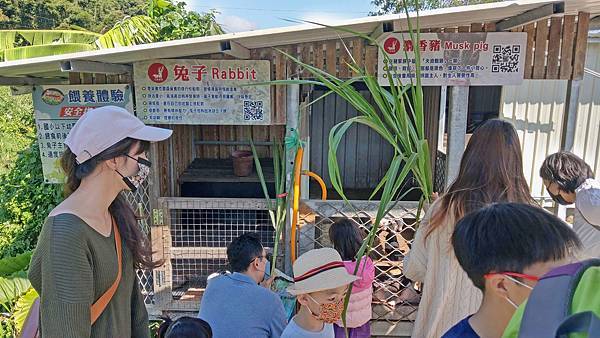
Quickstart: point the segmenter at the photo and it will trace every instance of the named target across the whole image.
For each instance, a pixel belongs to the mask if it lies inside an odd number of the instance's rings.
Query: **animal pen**
[[[150,313],[175,312],[197,312],[208,275],[227,268],[226,247],[233,238],[245,232],[257,232],[264,246],[272,248],[279,239],[281,259],[277,268],[290,273],[290,241],[294,239],[298,256],[310,249],[329,246],[328,228],[337,219],[348,216],[367,231],[371,226],[379,203],[369,199],[369,194],[380,182],[392,159],[392,148],[374,131],[364,126],[352,126],[338,152],[344,187],[352,200],[349,206],[332,189],[327,166],[328,134],[334,125],[357,115],[357,110],[337,95],[329,95],[311,106],[307,104],[327,92],[326,88],[307,85],[272,86],[263,94],[270,98],[268,123],[213,123],[176,121],[153,123],[173,130],[172,139],[151,146],[150,157],[154,165],[149,181],[130,198],[142,212],[152,243],[155,260],[165,260],[164,265],[152,271],[138,271]],[[156,63],[167,65],[194,60],[216,62],[242,60],[255,63],[266,62],[269,80],[310,79],[310,73],[273,48],[280,49],[315,67],[343,79],[357,75],[346,64],[351,58],[374,75],[378,72],[378,47],[349,33],[312,25],[295,27],[224,35],[4,63],[0,65],[0,84],[14,86],[128,84],[137,103],[135,110],[139,117],[156,90],[138,82],[138,68],[147,72]],[[422,33],[442,34],[508,32],[525,34],[523,79],[564,79],[572,82],[582,78],[590,13],[598,13],[598,7],[589,8],[584,1],[509,1],[493,4],[422,12],[419,19]],[[455,177],[467,134],[481,121],[498,116],[502,86],[465,86],[458,84],[424,86],[425,131],[430,151],[435,191],[442,191],[449,180]],[[374,285],[372,330],[374,336],[408,336],[419,304],[401,300],[400,293],[412,283],[403,276],[402,260],[409,250],[415,232],[419,194],[415,193],[398,203],[382,222],[373,250],[376,273]],[[297,130],[305,145],[302,169],[311,171],[323,178],[329,194],[328,200],[322,200],[320,185],[306,177],[302,177],[297,238],[290,239],[290,230],[277,240],[256,170],[246,177],[233,175],[231,153],[237,150],[250,150],[250,139],[255,145],[273,198],[275,177],[272,159],[275,145]],[[406,18],[400,14],[355,20],[342,26],[380,39],[407,29]],[[355,87],[373,102],[364,84],[356,82]],[[290,175],[295,154],[288,153],[286,164]],[[162,75],[162,68],[152,74]]]

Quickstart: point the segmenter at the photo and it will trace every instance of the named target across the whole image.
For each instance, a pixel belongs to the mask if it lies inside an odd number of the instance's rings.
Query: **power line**
[[[238,10],[259,11],[282,12],[303,12],[310,13],[314,12],[327,13],[343,13],[364,14],[368,14],[368,11],[356,11],[322,10],[316,10],[318,11],[313,10],[289,9],[279,9],[261,8],[239,7],[228,7],[216,6],[199,5],[195,6],[189,6],[192,7],[200,7],[212,9],[219,9]]]

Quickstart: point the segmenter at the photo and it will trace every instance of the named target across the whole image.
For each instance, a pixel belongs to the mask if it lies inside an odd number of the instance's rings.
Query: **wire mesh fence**
[[[160,198],[159,203],[165,212],[166,219],[160,233],[162,245],[154,243],[152,247],[161,247],[165,265],[156,271],[157,281],[161,286],[160,308],[165,310],[198,311],[200,301],[210,275],[228,269],[226,249],[233,239],[245,233],[255,233],[266,248],[272,248],[274,244],[274,230],[272,226],[265,201],[258,199],[213,199],[191,198]]]
[[[150,203],[149,190],[148,181],[144,181],[135,193],[129,192],[130,191],[124,193],[126,198],[132,207],[134,207],[135,211],[141,218],[139,221],[139,225],[148,236],[150,232],[149,223],[150,225],[150,212],[151,208]],[[151,270],[136,270],[141,292],[144,296],[144,301],[146,305],[150,305],[154,304],[153,275]]]
[[[414,321],[418,307],[412,299],[405,299],[402,295],[405,290],[411,287],[411,283],[403,274],[402,260],[410,249],[416,230],[417,225],[416,218],[417,202],[399,202],[382,221],[376,235],[371,254],[376,268],[375,275],[373,301],[373,321],[381,321],[394,325],[400,322]],[[371,229],[379,205],[379,201],[354,201],[349,205],[342,201],[323,201],[310,200],[302,201],[300,210],[299,249],[299,254],[315,248],[328,247],[332,246],[328,235],[329,227],[336,221],[342,218],[352,219],[366,233]]]

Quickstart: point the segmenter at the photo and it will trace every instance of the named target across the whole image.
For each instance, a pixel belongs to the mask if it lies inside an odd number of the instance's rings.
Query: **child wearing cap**
[[[287,289],[290,294],[297,296],[297,301],[301,306],[297,314],[290,322],[280,338],[334,338],[334,332],[333,323],[340,320],[344,307],[344,299],[349,285],[359,278],[348,273],[340,255],[334,248],[322,248],[309,251],[299,257],[293,265],[294,279],[294,284]]]

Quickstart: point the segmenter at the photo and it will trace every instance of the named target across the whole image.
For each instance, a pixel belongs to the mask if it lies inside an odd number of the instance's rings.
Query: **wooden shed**
[[[248,149],[250,138],[256,144],[269,182],[273,182],[273,168],[269,166],[274,143],[282,141],[300,122],[302,137],[307,143],[303,167],[320,175],[331,189],[327,171],[327,137],[333,125],[357,114],[356,109],[334,94],[310,107],[303,106],[325,92],[324,88],[305,86],[273,86],[270,90],[270,121],[267,125],[215,124],[161,124],[175,132],[169,141],[153,145],[150,156],[155,164],[149,184],[130,197],[147,215],[155,258],[165,260],[165,265],[153,271],[140,271],[139,276],[147,296],[147,304],[152,313],[197,311],[208,275],[226,267],[226,245],[242,232],[257,231],[266,246],[273,246],[275,239],[256,173],[242,178],[232,175],[230,154],[235,150]],[[166,42],[0,63],[0,85],[10,85],[25,93],[30,86],[68,84],[129,84],[137,91],[133,70],[136,64],[154,60],[267,60],[270,68],[270,80],[308,78],[310,74],[275,50],[280,49],[311,65],[347,80],[354,75],[345,62],[351,57],[372,73],[378,72],[378,48],[364,40],[345,32],[310,24],[296,26]],[[525,32],[527,38],[523,74],[525,79],[551,80],[564,79],[570,87],[583,77],[590,17],[600,13],[598,2],[581,0],[563,1],[519,0],[419,12],[420,31],[429,33]],[[306,180],[302,181],[303,201],[300,213],[302,228],[297,239],[299,252],[329,244],[327,232],[329,225],[339,217],[352,217],[365,228],[369,227],[377,207],[376,201],[367,201],[370,191],[378,184],[391,159],[391,149],[377,134],[365,127],[352,127],[340,149],[344,183],[354,200],[352,209],[337,200],[319,201],[319,188]],[[435,166],[436,188],[440,192],[456,174],[468,132],[482,120],[500,116],[502,86],[438,86],[424,86],[426,133]],[[402,274],[402,259],[409,249],[414,232],[416,202],[409,200],[399,204],[386,219],[378,235],[373,330],[375,336],[408,336],[418,307],[399,296],[411,284]],[[408,29],[405,15],[387,15],[347,21],[338,26],[378,38]],[[563,143],[571,136],[573,106],[564,106]],[[358,83],[356,87],[368,97],[368,91]],[[289,248],[282,250],[288,261]],[[138,117],[143,107],[135,107]]]

